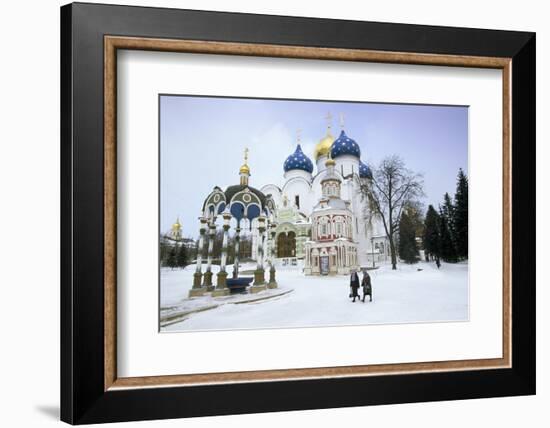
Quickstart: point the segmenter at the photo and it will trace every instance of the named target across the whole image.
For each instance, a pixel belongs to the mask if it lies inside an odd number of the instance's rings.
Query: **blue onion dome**
[[[360,149],[358,144],[354,140],[350,138],[345,134],[344,130],[342,130],[339,137],[335,140],[331,147],[331,158],[335,159],[340,156],[345,155],[351,155],[360,158]]]
[[[313,164],[311,160],[304,154],[301,148],[300,144],[298,144],[294,153],[288,156],[284,163],[283,167],[285,172],[292,170],[302,170],[311,173],[313,172]]]
[[[359,170],[359,174],[360,178],[366,178],[371,179],[373,178],[371,169],[365,164],[360,160]]]

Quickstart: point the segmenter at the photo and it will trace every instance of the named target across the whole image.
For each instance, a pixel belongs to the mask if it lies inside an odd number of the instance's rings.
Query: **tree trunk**
[[[391,256],[392,270],[396,270],[397,259],[396,254],[396,250],[394,240],[394,236],[395,230],[393,226],[393,216],[391,210],[391,205],[390,207],[390,216],[389,214],[390,220],[390,231],[389,235],[390,249]]]
[[[392,270],[396,270],[396,266],[397,262],[396,251],[393,236],[391,236],[389,240],[390,240],[390,248],[391,256]]]

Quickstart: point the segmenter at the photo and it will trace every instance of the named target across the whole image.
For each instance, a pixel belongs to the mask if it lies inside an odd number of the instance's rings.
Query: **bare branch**
[[[377,168],[371,167],[373,174],[373,178],[367,182],[363,182],[359,187],[362,197],[367,199],[375,214],[380,217],[390,244],[392,256],[392,264],[395,269],[396,259],[394,237],[399,228],[399,220],[403,211],[404,207],[411,204],[414,200],[424,195],[423,188],[423,176],[413,172],[406,168],[404,161],[398,155],[392,155],[382,160]]]

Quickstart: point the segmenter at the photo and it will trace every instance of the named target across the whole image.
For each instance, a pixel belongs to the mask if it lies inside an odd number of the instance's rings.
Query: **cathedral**
[[[304,273],[309,275],[332,274],[348,274],[351,270],[389,259],[389,249],[382,222],[370,213],[367,202],[359,193],[360,180],[372,180],[372,174],[368,166],[362,162],[359,144],[347,135],[343,127],[338,137],[334,139],[329,123],[325,135],[317,144],[312,154],[313,160],[302,150],[299,139],[295,151],[288,156],[283,165],[284,185],[267,184],[260,188],[261,192],[272,199],[275,207],[274,220],[276,227],[274,241],[274,258],[279,265],[303,265]]]
[[[245,161],[239,170],[239,184],[232,185],[224,189],[216,185],[204,201],[199,219],[200,223],[200,237],[197,249],[197,265],[193,287],[189,296],[196,296],[213,290],[213,243],[222,219],[223,240],[222,251],[216,294],[228,293],[225,285],[227,276],[226,265],[230,229],[234,227],[235,255],[232,277],[238,279],[240,254],[239,245],[241,233],[249,230],[252,238],[251,257],[257,261],[253,291],[276,287],[275,267],[296,267],[308,275],[348,274],[355,269],[372,266],[377,262],[389,260],[389,248],[383,227],[378,217],[369,210],[368,204],[359,191],[361,185],[370,183],[373,177],[369,168],[361,159],[361,151],[358,143],[347,135],[343,127],[337,139],[332,136],[329,123],[325,135],[317,144],[313,153],[313,160],[302,150],[299,137],[295,149],[283,163],[283,185],[266,184],[259,188],[252,187],[249,182],[248,150],[245,148]],[[177,236],[180,229],[175,227],[171,234]],[[269,270],[269,282],[264,275]]]

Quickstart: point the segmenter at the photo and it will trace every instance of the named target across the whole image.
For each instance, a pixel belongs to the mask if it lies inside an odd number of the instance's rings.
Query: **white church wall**
[[[273,184],[268,184],[260,188],[260,191],[266,195],[271,195],[277,207],[281,205],[282,201],[282,196],[281,189],[277,186]]]
[[[350,155],[342,155],[335,158],[336,164],[335,169],[342,175],[345,177],[351,174],[359,174],[359,160],[357,157]]]
[[[326,166],[325,164],[327,160],[327,156],[321,156],[317,159],[316,164],[317,168],[317,172],[320,173],[326,170]]]
[[[310,215],[312,206],[311,199],[311,183],[302,176],[298,175],[293,177],[286,181],[281,192],[288,197],[288,204],[295,205],[296,201],[296,197],[298,197],[299,206],[299,210],[305,214]]]

